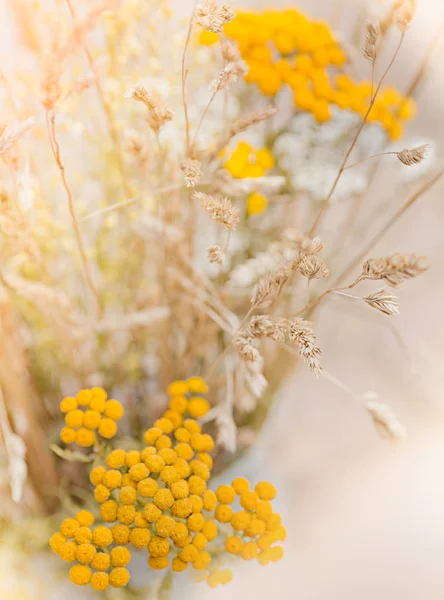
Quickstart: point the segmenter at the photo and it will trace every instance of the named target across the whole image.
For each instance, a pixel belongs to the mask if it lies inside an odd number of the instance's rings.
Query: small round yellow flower
[[[198,532],[202,530],[205,524],[205,520],[202,514],[200,513],[193,513],[188,517],[187,522],[187,526],[190,532]]]
[[[110,439],[115,436],[117,431],[117,427],[116,423],[112,420],[108,418],[102,418],[98,430],[99,434],[106,439]]]
[[[146,446],[142,451],[140,454],[140,462],[145,462],[148,457],[152,455],[155,455],[157,452],[156,448],[152,446]]]
[[[93,445],[95,441],[95,437],[94,432],[88,429],[81,427],[76,433],[76,438],[75,440],[77,444],[83,447],[89,447]]]
[[[157,481],[149,477],[137,483],[137,490],[140,495],[144,498],[153,498],[156,493],[159,487]]]
[[[176,469],[181,477],[181,478],[185,479],[186,478],[190,475],[191,471],[191,469],[188,462],[183,458],[178,458],[173,464]],[[177,445],[176,448],[177,450]]]
[[[229,485],[220,485],[216,491],[216,496],[219,502],[225,504],[229,504],[233,503],[236,497],[236,493],[233,487]]]
[[[109,575],[109,583],[114,587],[118,588],[126,586],[129,581],[130,577],[129,571],[123,567],[118,567],[113,569],[112,569]]]
[[[169,436],[167,435],[161,435],[157,440],[155,445],[157,450],[159,450],[159,451],[163,449],[171,448],[172,444],[172,442]]]
[[[76,438],[76,432],[73,428],[69,427],[63,427],[60,433],[60,437],[61,439],[65,444],[69,444],[74,442]]]
[[[89,511],[85,510],[82,510],[77,513],[75,517],[78,522],[81,526],[89,527],[94,524],[95,519],[93,514]]]
[[[78,404],[76,399],[73,397],[66,397],[61,401],[60,405],[60,409],[63,413],[67,413],[73,411],[77,408]]]
[[[180,480],[180,476],[177,470],[174,466],[165,466],[160,473],[160,478],[166,485],[170,486],[174,483]]]
[[[117,513],[118,505],[114,500],[109,500],[105,502],[100,506],[100,516],[104,522],[112,522],[116,521],[117,517]]]
[[[212,541],[213,540],[217,537],[218,533],[218,528],[215,522],[213,521],[206,521],[204,526],[202,530],[202,533],[208,541]]]
[[[252,519],[245,529],[245,532],[244,532],[246,536],[254,538],[264,533],[265,529],[265,524],[262,520],[256,519]]]
[[[116,449],[111,452],[107,457],[106,461],[107,465],[110,469],[118,469],[125,464],[126,454],[125,450],[120,449]]]
[[[176,453],[179,458],[182,458],[187,461],[191,460],[194,454],[194,452],[191,446],[187,443],[180,443],[176,445],[174,449]]]
[[[204,398],[196,396],[191,398],[188,404],[188,412],[193,418],[198,419],[205,415],[210,409],[210,405],[208,401]]]
[[[211,561],[211,555],[207,552],[203,551],[205,552],[200,552],[192,564],[195,569],[202,570],[206,568]]]
[[[132,466],[129,471],[131,478],[137,482],[139,482],[146,478],[150,473],[150,472],[149,468],[142,462]]]
[[[100,397],[106,399],[107,397],[107,392],[102,388],[97,386],[91,388],[91,393],[93,394],[93,398],[98,397]]]
[[[171,448],[163,448],[158,453],[160,457],[164,460],[166,466],[167,465],[174,465],[174,464],[177,459],[177,455],[175,451]]]
[[[232,486],[236,493],[240,495],[250,490],[250,484],[248,480],[244,478],[240,477],[236,478],[232,481]]]
[[[136,450],[133,450],[126,453],[125,464],[130,468],[135,465],[141,462],[141,456],[140,452]]]
[[[193,449],[199,452],[208,452],[214,449],[214,441],[212,437],[208,434],[201,434],[197,433],[191,435],[191,440],[190,444]]]
[[[198,422],[193,419],[185,419],[183,423],[183,427],[189,431],[192,434],[201,432],[201,428]]]
[[[205,549],[207,545],[207,538],[202,534],[204,533],[199,532],[194,535],[192,543],[200,551]]]
[[[115,469],[111,469],[105,473],[103,477],[102,484],[110,489],[114,489],[118,488],[121,484],[122,480],[122,476],[121,472]]]
[[[92,540],[92,532],[88,527],[82,526],[76,531],[75,536],[75,540],[76,540],[78,544],[82,544],[91,542]]]
[[[100,423],[101,419],[101,415],[99,412],[92,410],[87,410],[84,415],[83,418],[83,424],[87,429],[91,429],[92,430],[97,429]]]
[[[144,528],[135,527],[131,532],[130,537],[130,541],[133,546],[139,549],[147,547],[149,543],[151,538],[151,534],[149,530]]]
[[[65,416],[65,422],[67,426],[68,427],[77,429],[78,428],[82,426],[83,422],[83,416],[84,412],[79,409],[77,409],[67,413]]]
[[[163,433],[161,429],[157,427],[152,427],[145,431],[144,436],[144,442],[148,445],[154,445],[156,441],[162,434]]]
[[[100,484],[95,488],[94,493],[94,497],[97,502],[102,503],[109,499],[111,493],[109,488],[101,484]]]
[[[208,391],[208,387],[204,380],[200,377],[195,376],[190,378],[186,382],[187,384],[190,392],[195,393],[205,393]]]
[[[200,477],[206,481],[210,478],[210,471],[207,466],[203,463],[196,459],[190,462],[190,466],[192,471],[194,475],[196,475]]]
[[[189,544],[182,549],[179,554],[180,559],[186,563],[192,562],[198,557],[199,553],[199,551],[195,545],[191,544]]]
[[[188,404],[188,401],[186,397],[182,395],[183,396],[175,396],[171,398],[169,405],[171,410],[172,410],[180,414],[182,414],[186,412]]]
[[[105,467],[101,466],[96,466],[98,467],[93,468],[91,472],[90,473],[90,480],[93,485],[96,486],[102,483],[102,481],[103,477],[106,472],[106,471]]]
[[[135,516],[134,523],[135,527],[138,528],[147,528],[149,527],[149,523],[145,517],[144,517],[142,512],[137,512]]]
[[[260,499],[268,501],[274,499],[276,495],[276,490],[274,486],[270,483],[265,481],[261,481],[255,486],[255,490]]]
[[[175,519],[167,515],[162,515],[156,523],[156,532],[158,536],[165,537],[169,537],[173,531],[175,527],[176,523]]]
[[[162,570],[169,566],[169,562],[168,558],[164,557],[156,557],[150,556],[148,559],[148,564],[152,569],[157,570]]]
[[[94,395],[89,405],[89,408],[94,411],[96,411],[100,413],[103,413],[105,408],[106,400],[106,396],[104,397],[96,395]]]
[[[256,517],[261,520],[266,521],[271,515],[273,511],[271,503],[267,501],[263,501],[259,502],[256,508]]]
[[[281,525],[281,518],[280,514],[276,513],[274,513],[269,517],[267,518],[266,523],[266,527],[267,531],[269,531],[273,532],[278,530]]]
[[[125,545],[129,543],[131,531],[128,526],[120,523],[113,525],[111,531],[114,543],[121,545]]]
[[[160,517],[162,515],[162,511],[153,503],[148,503],[144,506],[143,513],[144,516],[148,522],[153,523],[157,521]]]
[[[192,504],[188,497],[183,499],[176,500],[173,504],[171,508],[173,515],[179,518],[186,518],[191,514],[192,510]]]
[[[184,381],[180,380],[176,380],[169,385],[167,389],[167,392],[169,396],[182,396],[188,393],[189,389],[188,384]]]
[[[169,554],[170,548],[169,542],[165,538],[157,536],[153,536],[150,541],[148,546],[148,550],[151,556],[156,557],[165,557]]]
[[[93,396],[91,390],[87,389],[83,389],[78,392],[76,396],[77,403],[81,406],[88,406]]]
[[[133,523],[135,517],[136,511],[134,506],[123,505],[119,507],[117,511],[117,519],[121,524],[129,525]]]
[[[189,542],[186,541],[190,538],[188,529],[185,524],[180,522],[176,522],[175,526],[171,532],[170,537],[177,547],[179,547],[181,543],[183,545],[180,547],[185,547]]]
[[[256,215],[261,213],[265,211],[268,205],[268,201],[266,197],[260,193],[254,192],[248,197],[247,202],[247,211],[248,215]]]
[[[79,586],[83,586],[87,585],[90,581],[92,576],[92,571],[88,566],[82,565],[75,565],[70,569],[69,576],[72,583]]]
[[[172,571],[179,572],[185,571],[188,567],[188,564],[177,557],[175,557],[172,561]]]
[[[259,549],[263,551],[269,548],[274,541],[273,538],[272,534],[268,533],[265,533],[258,538],[256,542]]]
[[[187,482],[183,479],[179,479],[170,485],[170,489],[175,499],[182,499],[186,498],[189,494],[189,487]],[[176,472],[177,474],[177,469]]]
[[[241,550],[240,555],[244,560],[251,560],[257,557],[258,553],[258,547],[255,542],[246,542],[243,546]]]
[[[217,502],[217,498],[215,493],[211,490],[207,489],[208,490],[205,490],[202,497],[204,510],[211,512],[216,508]]]
[[[56,532],[58,533],[53,534],[50,539],[49,542],[50,546],[53,551],[54,552],[58,554],[62,546],[66,541],[66,539],[60,532]]]
[[[211,456],[211,455],[206,452],[198,452],[196,456],[197,460],[204,463],[210,471],[213,467],[213,460]]]
[[[90,543],[83,543],[77,546],[76,553],[76,560],[83,564],[89,564],[92,560],[96,553],[95,547]]]
[[[117,546],[111,550],[111,560],[112,564],[116,567],[124,567],[129,564],[131,558],[131,554],[129,550],[123,546]]]
[[[192,512],[195,513],[201,513],[203,509],[203,502],[202,497],[201,497],[196,494],[191,494],[189,497],[190,500],[192,505]]]
[[[233,515],[233,511],[231,507],[225,504],[221,504],[216,507],[214,515],[216,520],[222,523],[226,523],[230,522]]]
[[[277,562],[283,558],[284,553],[284,549],[280,546],[275,546],[271,548],[270,548],[269,552],[270,554],[270,558],[272,562]]]
[[[189,488],[191,494],[202,495],[204,492],[207,486],[206,481],[204,480],[200,477],[196,475],[192,475],[188,480]]]
[[[67,562],[74,562],[76,559],[76,552],[78,545],[73,541],[68,541],[61,545],[60,549],[58,553],[61,559]]]
[[[150,472],[155,473],[160,473],[165,466],[165,462],[161,456],[156,454],[154,454],[146,457],[145,462],[146,467],[148,468]]]
[[[133,505],[137,500],[137,493],[136,489],[130,486],[124,486],[126,487],[122,487],[119,493],[119,498],[120,502],[124,505]]]
[[[105,416],[112,420],[117,421],[121,419],[124,413],[124,409],[121,403],[115,399],[111,399],[106,402],[105,406],[104,411]]]
[[[102,548],[109,546],[113,541],[113,537],[112,533],[110,529],[104,526],[97,526],[94,530],[92,534],[92,540],[95,545]]]
[[[258,503],[258,497],[256,493],[254,492],[246,492],[240,495],[240,506],[246,510],[251,510],[249,511],[255,510],[256,507]]]
[[[60,527],[60,531],[65,538],[73,538],[80,526],[77,520],[73,518],[67,518],[61,523]]]
[[[239,554],[242,549],[243,545],[243,543],[241,539],[236,536],[230,536],[232,537],[228,537],[225,541],[225,549],[231,554]]]
[[[182,423],[182,415],[178,412],[174,411],[170,409],[170,410],[165,411],[163,418],[165,418],[169,420],[172,424],[174,429],[179,428]]]
[[[155,493],[153,500],[154,503],[159,509],[164,510],[170,508],[174,502],[174,498],[170,490],[166,488],[161,488]]]
[[[157,428],[161,429],[164,433],[168,434],[172,432],[174,427],[170,420],[165,418],[160,418],[154,422],[154,427]]]
[[[108,573],[101,572],[97,572],[92,575],[91,579],[90,584],[93,589],[97,591],[103,591],[109,587],[109,577]]]
[[[231,519],[231,524],[234,530],[242,531],[246,529],[251,520],[251,516],[248,512],[240,511],[234,514]]]
[[[98,552],[93,558],[91,562],[91,567],[97,571],[107,571],[110,565],[110,558],[108,554],[100,552]]]

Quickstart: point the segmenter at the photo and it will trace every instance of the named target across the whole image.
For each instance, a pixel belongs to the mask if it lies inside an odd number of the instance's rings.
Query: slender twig
[[[206,116],[217,94],[218,90],[215,90],[212,95],[203,112],[192,141],[192,147],[195,147],[201,127]]]
[[[186,81],[188,73],[188,70],[186,70],[186,56],[189,43],[193,26],[194,19],[195,9],[193,9],[189,24],[186,40],[182,57],[182,77],[181,75],[182,82],[182,96],[186,129],[186,154],[189,155],[190,149],[190,143],[189,120],[187,103],[186,98]]]
[[[367,122],[369,116],[374,104],[379,91],[387,75],[397,56],[406,33],[403,32],[395,52],[388,66],[384,72],[376,88],[375,92],[370,101],[368,109],[341,164],[340,168],[333,184],[327,196],[324,200],[312,226],[309,233],[309,236],[313,236],[318,226],[321,219],[324,214],[340,180],[343,172],[345,170],[346,164],[357,142],[359,137]]]
[[[54,111],[51,115],[46,111],[46,121],[50,143],[54,158],[60,172],[62,183],[67,196],[69,210],[82,263],[87,283],[96,301],[99,317],[102,313],[102,309],[100,296],[93,279],[90,266],[80,230],[79,225],[75,211],[72,194],[66,178],[65,168],[61,158],[60,147],[56,136],[55,125],[55,115]]]
[[[363,163],[368,160],[382,156],[389,155],[396,155],[399,153],[392,151],[386,151],[388,152],[383,152],[368,156],[357,162],[352,164],[345,167],[344,170],[346,170],[359,165]]]

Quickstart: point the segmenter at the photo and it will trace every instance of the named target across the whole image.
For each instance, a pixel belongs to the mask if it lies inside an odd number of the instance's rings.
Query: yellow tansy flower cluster
[[[256,150],[250,144],[240,140],[230,157],[225,163],[225,167],[234,178],[256,178],[265,176],[270,169],[272,169],[275,163],[274,158],[270,150],[264,147]],[[267,207],[268,202],[265,196],[254,191],[247,199],[247,215],[261,214]]]
[[[330,108],[333,104],[341,109],[348,109],[364,117],[368,109],[371,95],[371,85],[368,81],[356,82],[343,72],[348,59],[327,23],[311,20],[296,8],[282,10],[274,9],[261,12],[240,12],[233,21],[224,26],[224,34],[237,42],[242,58],[250,68],[244,80],[256,85],[265,96],[275,96],[282,88],[290,87],[294,96],[294,105],[298,110],[310,112],[319,123],[327,122],[331,117]],[[386,131],[391,140],[398,139],[402,134],[403,122],[413,117],[416,109],[413,100],[404,97],[393,88],[387,87],[376,99],[368,121],[379,123]],[[203,32],[200,39],[201,43],[211,44],[219,40],[217,35]]]
[[[256,558],[262,565],[282,557],[282,549],[272,544],[285,538],[285,533],[278,514],[273,512],[270,501],[275,497],[275,489],[270,483],[260,482],[252,492],[248,480],[240,478],[234,480],[231,485],[222,485],[214,492],[208,486],[213,466],[211,451],[215,448],[212,436],[203,432],[198,420],[209,411],[210,405],[204,395],[209,389],[201,377],[192,377],[187,380],[174,381],[167,389],[170,399],[168,409],[143,435],[145,445],[142,450],[113,449],[106,458],[106,465],[95,466],[90,473],[90,480],[94,487],[94,498],[100,504],[99,513],[103,523],[92,529],[94,518],[87,510],[80,511],[75,518],[65,519],[50,541],[51,547],[64,561],[77,563],[70,570],[71,581],[77,585],[90,585],[97,590],[126,585],[131,577],[126,567],[131,559],[131,549],[148,551],[148,567],[157,570],[170,569],[174,572],[181,572],[191,568],[199,570],[210,587],[228,583],[232,577],[231,570],[212,565],[211,544],[219,536],[224,536],[227,556],[237,554],[245,560]],[[234,502],[239,502],[239,512],[232,511]]]
[[[60,436],[62,441],[67,444],[75,442],[82,447],[91,447],[96,441],[96,432],[104,439],[110,439],[114,437],[117,431],[116,421],[122,418],[124,411],[122,404],[114,399],[107,399],[107,392],[99,387],[80,390],[75,397],[65,397],[60,404],[60,409],[65,415],[65,426],[61,431]]]

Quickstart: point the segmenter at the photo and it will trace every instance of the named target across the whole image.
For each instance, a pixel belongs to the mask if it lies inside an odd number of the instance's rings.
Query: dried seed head
[[[223,250],[217,245],[213,245],[207,249],[207,253],[208,259],[210,263],[222,264],[225,258],[225,254]]]
[[[129,89],[124,95],[125,98],[131,98],[144,104],[148,110],[148,115],[147,120],[150,127],[157,134],[161,128],[174,117],[174,113],[170,110],[157,93],[153,92],[149,92],[142,86],[136,86]]]
[[[381,31],[379,21],[373,20],[375,21],[369,21],[366,23],[365,34],[365,38],[362,50],[363,56],[367,59],[373,61],[376,59],[376,45],[380,35]]]
[[[384,404],[373,401],[367,401],[365,405],[368,412],[371,416],[374,424],[380,436],[391,441],[396,442],[402,440],[406,435],[406,431],[404,427],[397,419],[390,407]]]
[[[419,163],[423,161],[426,155],[428,148],[428,144],[423,145],[419,146],[412,149],[405,149],[397,153],[398,159],[404,164],[408,166],[414,165]]]
[[[295,249],[304,254],[316,254],[323,250],[324,246],[319,237],[309,238],[303,233],[295,229],[289,228],[282,231],[282,238],[285,244],[290,246]]]
[[[209,214],[212,219],[220,223],[229,231],[235,230],[236,226],[239,222],[240,218],[240,213],[238,209],[232,205],[231,201],[227,198],[220,199],[205,193],[198,192],[194,192],[193,197],[196,201],[198,201]]]
[[[291,271],[290,267],[287,265],[282,265],[275,273],[268,273],[260,279],[258,283],[253,290],[251,302],[254,307],[261,308],[266,308],[271,304],[280,291],[285,282],[287,281]]]
[[[221,50],[222,56],[225,61],[235,63],[241,61],[242,59],[241,55],[236,45],[229,41],[223,40],[221,43]]]
[[[362,299],[369,305],[385,314],[390,315],[394,315],[399,314],[399,304],[396,297],[387,290],[382,288]]]
[[[193,188],[198,183],[202,176],[202,167],[200,162],[190,158],[186,158],[181,163],[181,168],[184,173],[184,177],[187,188]]]
[[[210,90],[217,92],[224,89],[237,80],[239,75],[245,74],[245,63],[241,62],[229,62],[226,66],[216,79],[214,79],[210,85]]]
[[[299,269],[302,275],[310,279],[308,280],[325,278],[329,276],[329,271],[324,262],[320,257],[314,254],[309,254],[304,256],[303,256],[299,264]]]
[[[260,358],[260,353],[257,347],[257,342],[252,338],[248,336],[245,332],[241,332],[236,338],[235,342],[234,342],[238,352],[242,359],[251,362],[257,362]]]
[[[425,272],[429,267],[427,258],[423,256],[418,256],[414,254],[395,254],[390,256],[374,259],[370,259],[365,262],[363,266],[363,277],[370,279],[383,279],[391,286],[396,287],[405,280],[415,277]]]
[[[216,0],[206,0],[201,4],[196,6],[194,19],[196,23],[206,30],[215,33],[220,33],[224,25],[234,19],[236,15],[233,9],[229,5],[224,5],[219,8]]]
[[[267,337],[277,342],[284,342],[289,325],[289,322],[285,319],[272,319],[265,315],[259,315],[251,318],[247,331],[248,335],[253,338]]]
[[[7,154],[16,144],[19,140],[22,137],[34,126],[35,122],[35,118],[29,118],[17,124],[5,127],[1,133],[0,138],[0,156]]]
[[[317,377],[322,373],[322,369],[320,362],[321,351],[316,344],[316,337],[313,331],[311,322],[308,321],[302,318],[296,318],[290,323],[289,334],[290,341],[296,344],[299,353],[303,359]]]
[[[395,16],[395,21],[397,26],[401,33],[405,33],[411,22],[413,18],[416,11],[417,5],[417,0],[404,0],[398,7]]]

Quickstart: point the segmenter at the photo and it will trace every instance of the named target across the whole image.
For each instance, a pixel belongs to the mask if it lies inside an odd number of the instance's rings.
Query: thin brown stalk
[[[395,155],[398,153],[393,151],[388,151],[390,152],[383,152],[368,156],[357,162],[352,164],[345,167],[344,170],[346,170],[359,165],[367,161],[368,160],[382,156],[389,155]]]
[[[348,160],[357,142],[359,137],[367,122],[370,113],[372,109],[379,91],[385,79],[397,56],[406,33],[402,33],[396,50],[389,64],[383,74],[370,101],[368,109],[361,124],[358,129],[350,146],[343,160],[335,180],[329,193],[323,202],[308,235],[312,238],[326,210],[344,171]]]
[[[100,296],[93,279],[90,266],[84,245],[77,218],[74,207],[73,196],[66,178],[65,167],[61,159],[60,148],[56,135],[55,126],[55,115],[54,111],[50,116],[46,111],[46,121],[50,143],[54,158],[61,175],[61,180],[67,196],[69,210],[82,263],[87,283],[96,301],[99,316],[103,315]]]
[[[113,113],[102,86],[100,78],[100,74],[98,70],[93,57],[86,43],[82,39],[81,43],[90,68],[94,77],[94,81],[98,96],[108,124],[109,133],[114,147],[114,151],[120,173],[121,173],[122,183],[126,193],[129,197],[133,194],[132,189],[128,182],[128,177],[127,173],[121,145],[115,122]],[[65,0],[73,21],[76,17],[76,12],[72,4],[71,0]]]
[[[198,137],[201,127],[210,108],[217,94],[218,90],[215,90],[211,96],[209,101],[206,106],[201,116],[200,120],[193,138],[192,147],[194,148],[197,142]]]
[[[431,57],[440,39],[444,32],[444,21],[439,28],[435,35],[430,42],[424,55],[423,59],[416,75],[406,92],[404,97],[409,98],[413,96],[423,79],[428,69]]]
[[[186,70],[186,56],[189,43],[193,26],[194,19],[195,9],[193,9],[189,24],[186,40],[182,57],[182,97],[186,129],[186,155],[188,156],[190,152],[190,143],[189,120],[187,103],[186,98],[186,81],[188,73],[188,70]]]

